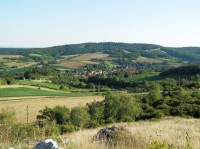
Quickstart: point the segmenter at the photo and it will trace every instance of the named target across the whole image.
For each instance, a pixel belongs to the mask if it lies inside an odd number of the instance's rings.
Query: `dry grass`
[[[9,62],[4,64],[8,67],[13,67],[20,68],[27,67],[37,64],[36,62],[29,62],[25,63],[15,62]]]
[[[21,55],[0,55],[0,59],[7,58],[15,58],[24,57]]]
[[[86,65],[87,64],[82,62],[76,61],[72,61],[62,60],[64,61],[60,61],[60,64],[66,67],[73,68],[78,68]]]
[[[3,88],[27,88],[38,89],[38,86],[23,85],[22,85],[0,85],[0,89]],[[62,93],[65,91],[50,89],[51,88],[40,87],[40,90],[43,90],[57,92],[62,92]],[[36,83],[38,81],[39,83],[39,80],[36,81],[34,80]],[[0,102],[2,99],[3,98],[0,98]]]
[[[88,64],[100,64],[97,62],[90,61],[93,59],[98,59],[109,60],[113,60],[116,58],[111,58],[110,59],[109,54],[99,53],[87,53],[89,54],[77,55],[72,55],[66,56],[62,56],[62,59],[58,60],[58,62],[62,65],[66,67],[73,68],[77,68],[85,66]]]
[[[84,54],[80,56],[78,56],[72,59],[72,60],[85,61],[90,61],[92,59],[103,59],[109,57],[109,54],[99,53],[87,53],[89,54]]]
[[[15,109],[18,122],[20,122],[25,123],[27,115],[26,114],[27,104],[29,107],[29,122],[33,122],[36,120],[36,116],[39,114],[38,111],[43,109],[45,106],[52,107],[56,106],[57,105],[66,106],[70,108],[80,105],[84,105],[83,106],[87,103],[91,102],[95,100],[98,101],[103,100],[103,97],[101,96],[87,96],[85,97],[19,97],[5,98],[1,98],[1,100],[6,100],[4,101],[0,101],[0,109],[4,108],[5,107],[12,107]]]
[[[130,130],[135,138],[135,143],[132,144],[132,149],[148,149],[147,145],[149,142],[157,140],[157,141],[164,142],[171,144],[174,144],[175,148],[180,149],[182,149],[187,143],[186,138],[186,134],[188,131],[190,138],[191,144],[194,148],[195,149],[199,149],[200,145],[200,120],[198,119],[193,119],[173,118],[166,118],[158,122],[153,122],[145,121],[129,123],[114,124],[114,125],[123,126]],[[110,147],[97,143],[92,143],[91,141],[91,137],[95,135],[100,128],[99,129],[87,130],[85,130],[62,136],[75,140],[75,143],[73,144],[73,148],[80,149],[109,149]],[[121,148],[119,149],[123,149],[126,147],[120,146],[122,147],[116,147],[116,149]]]
[[[75,61],[63,60],[59,62],[61,63],[60,64],[66,67],[73,68],[78,68],[84,66],[86,66],[88,64],[98,64],[100,63],[89,61]]]
[[[79,54],[75,54],[77,55],[71,55],[61,56],[61,58],[65,59],[69,59],[79,56]]]

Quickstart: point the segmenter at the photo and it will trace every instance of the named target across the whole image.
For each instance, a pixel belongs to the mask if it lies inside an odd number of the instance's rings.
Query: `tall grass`
[[[145,121],[129,123],[114,124],[120,126],[124,126],[131,131],[134,138],[134,140],[130,145],[130,149],[152,149],[150,145],[153,143],[157,142],[157,146],[161,145],[170,147],[171,146],[176,149],[190,149],[194,148],[195,149],[199,149],[200,147],[200,120],[198,119],[193,119],[173,118],[165,118],[165,119],[158,122],[150,122]],[[73,144],[74,148],[79,149],[108,149],[112,148],[109,146],[105,146],[105,144],[101,144],[96,142],[91,143],[91,137],[99,130],[95,129],[93,130],[85,130],[68,135],[64,135],[67,137],[71,138],[75,140],[75,143]],[[124,149],[128,147],[122,145],[118,145],[115,149]],[[159,148],[161,149],[165,149],[164,146],[163,148]],[[153,148],[156,149],[160,149],[158,148]]]
[[[128,123],[119,123],[113,125],[123,126],[127,128],[127,129],[131,131],[133,137],[131,141],[130,140],[128,145],[123,143],[123,137],[121,137],[119,141],[122,141],[116,146],[110,145],[106,145],[103,143],[96,142],[92,142],[92,138],[97,132],[101,128],[89,130],[81,130],[77,132],[66,134],[62,136],[56,135],[49,136],[41,133],[38,137],[28,140],[23,140],[14,144],[8,140],[4,142],[1,141],[0,146],[1,148],[5,148],[9,146],[15,147],[19,149],[26,148],[26,149],[33,148],[35,144],[37,144],[37,140],[51,138],[57,141],[60,147],[64,149],[171,149],[199,149],[200,145],[200,119],[194,119],[172,118],[165,118],[164,120],[151,122],[149,121],[144,121]],[[64,142],[66,138],[68,138],[74,141],[68,142]],[[127,139],[125,135],[124,134],[124,139]]]

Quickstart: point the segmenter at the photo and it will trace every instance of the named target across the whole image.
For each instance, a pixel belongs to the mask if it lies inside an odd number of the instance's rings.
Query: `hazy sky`
[[[165,46],[200,46],[200,0],[0,0],[0,47],[42,47],[74,43],[93,42],[102,42],[106,41],[136,43],[146,43],[159,44]]]

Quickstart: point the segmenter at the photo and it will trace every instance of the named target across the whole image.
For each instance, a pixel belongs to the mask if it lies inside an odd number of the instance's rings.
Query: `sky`
[[[92,42],[114,42],[137,43],[145,43],[156,44],[171,47],[196,46],[200,46],[200,0],[0,0],[0,47],[47,47],[59,45]]]

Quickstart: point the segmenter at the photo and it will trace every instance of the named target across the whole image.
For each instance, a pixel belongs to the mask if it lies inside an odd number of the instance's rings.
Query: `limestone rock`
[[[53,139],[47,139],[44,141],[42,141],[37,144],[33,149],[62,149],[58,147],[57,142],[52,140]]]

